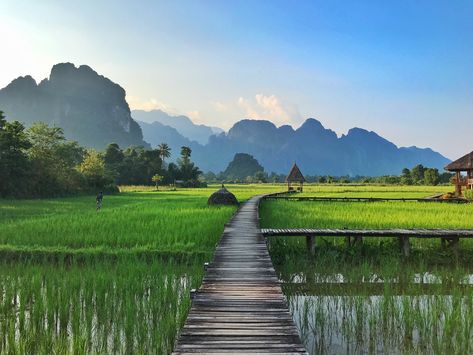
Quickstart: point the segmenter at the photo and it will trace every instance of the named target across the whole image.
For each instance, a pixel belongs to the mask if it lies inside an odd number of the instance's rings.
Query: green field
[[[184,322],[190,305],[189,290],[199,287],[203,273],[203,263],[210,260],[225,224],[236,210],[236,207],[207,207],[207,197],[220,186],[212,186],[206,189],[184,189],[176,191],[157,191],[149,187],[122,187],[122,193],[105,197],[102,211],[95,211],[95,196],[34,200],[0,200],[0,353],[164,353],[171,353],[177,332]],[[279,186],[256,185],[252,186],[232,186],[232,190],[241,202],[256,194],[280,190]]]
[[[236,207],[209,207],[206,203],[208,196],[219,187],[155,191],[153,187],[122,187],[120,194],[105,196],[102,210],[96,213],[94,196],[33,200],[0,200],[0,353],[170,353],[190,305],[189,290],[200,285],[204,261],[209,261],[226,223],[236,211]],[[270,251],[295,320],[305,344],[311,353],[332,353],[347,348],[363,352],[401,350],[406,353],[469,353],[473,348],[473,308],[471,242],[460,242],[460,256],[456,259],[450,251],[441,249],[438,241],[415,241],[410,261],[403,259],[394,240],[367,241],[360,247],[346,247],[343,242],[320,238],[315,258],[307,255],[304,238],[282,239],[271,241]],[[264,201],[260,213],[262,227],[387,228],[472,228],[473,204],[464,205],[408,202],[326,202]],[[452,190],[450,187],[398,186],[308,185],[303,195],[317,196],[396,197],[423,197]],[[285,185],[228,185],[241,202],[254,195],[285,190]]]
[[[271,239],[270,252],[283,286],[291,311],[304,343],[310,353],[427,353],[444,354],[471,353],[473,346],[473,240],[461,240],[458,257],[450,250],[441,248],[440,241],[411,239],[413,250],[408,260],[402,257],[396,240],[388,238],[364,239],[362,245],[348,247],[343,238],[318,238],[315,257],[308,256],[305,238],[281,238]],[[271,228],[346,228],[361,229],[400,228],[473,228],[473,204],[457,204],[389,201],[383,202],[341,202],[269,200],[263,202],[260,210],[261,226]],[[302,195],[309,196],[379,197],[424,197],[443,190],[448,192],[450,187],[404,187],[342,186],[332,187],[310,186]]]

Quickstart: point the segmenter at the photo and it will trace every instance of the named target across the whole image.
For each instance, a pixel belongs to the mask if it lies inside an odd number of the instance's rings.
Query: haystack
[[[233,194],[225,188],[223,184],[222,183],[222,188],[215,192],[209,197],[208,202],[209,205],[237,205],[239,204],[234,194]]]

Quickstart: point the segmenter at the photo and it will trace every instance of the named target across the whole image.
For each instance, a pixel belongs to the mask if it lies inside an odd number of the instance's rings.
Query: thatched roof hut
[[[445,165],[445,170],[452,171],[469,171],[473,170],[473,152],[469,152],[471,153],[467,154],[460,158],[452,162],[446,166]]]
[[[462,186],[466,186],[466,189],[473,189],[473,152],[471,152],[445,166],[445,170],[455,172],[455,177],[453,180],[455,187],[455,191],[457,195],[462,195]],[[467,174],[466,178],[461,177],[461,172],[466,172]]]
[[[238,205],[239,203],[234,194],[229,191],[225,188],[223,184],[222,183],[222,188],[215,192],[209,197],[208,202],[209,205]]]
[[[294,187],[293,186],[294,184],[298,184],[297,190],[301,192],[303,191],[303,183],[306,181],[299,168],[295,162],[286,178],[286,181],[288,185],[288,191],[294,191]]]

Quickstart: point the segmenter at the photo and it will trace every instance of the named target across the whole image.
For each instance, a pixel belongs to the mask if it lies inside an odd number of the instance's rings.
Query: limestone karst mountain
[[[6,87],[0,90],[0,110],[4,111],[7,119],[20,121],[28,125],[38,121],[62,127],[67,138],[79,141],[81,145],[102,149],[109,143],[114,142],[124,147],[131,145],[147,145],[143,140],[141,128],[132,118],[129,107],[125,99],[125,91],[122,87],[105,77],[100,75],[88,66],[84,65],[77,67],[70,63],[61,63],[53,66],[49,78],[42,80],[38,85],[31,76],[20,77],[14,80]]]

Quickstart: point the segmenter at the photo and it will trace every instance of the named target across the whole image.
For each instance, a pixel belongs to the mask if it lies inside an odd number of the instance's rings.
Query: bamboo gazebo
[[[302,192],[303,190],[303,185],[306,180],[305,179],[301,172],[296,163],[295,162],[286,178],[286,180],[288,187],[288,192],[299,191],[297,192]]]
[[[458,196],[462,195],[462,188],[469,189],[473,189],[473,152],[470,153],[449,164],[445,166],[445,170],[456,173],[454,179],[453,177],[453,182],[455,186],[455,194]],[[466,172],[466,177],[462,176],[461,172]]]

